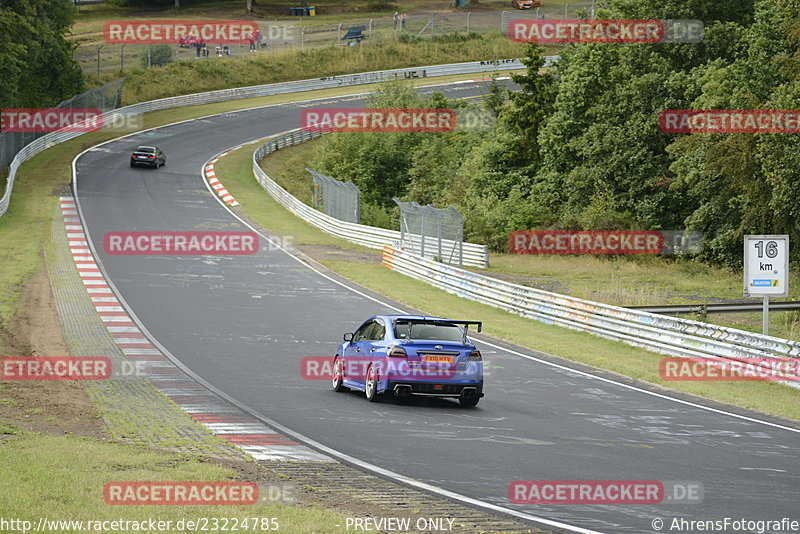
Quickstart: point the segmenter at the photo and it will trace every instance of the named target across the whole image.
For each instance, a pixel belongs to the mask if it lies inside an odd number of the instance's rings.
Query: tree
[[[512,80],[520,87],[520,91],[508,92],[513,107],[506,115],[506,122],[515,134],[509,148],[509,160],[513,165],[520,166],[534,164],[540,161],[541,153],[539,142],[539,134],[552,110],[555,93],[554,79],[551,73],[542,73],[546,60],[542,55],[544,51],[540,45],[531,44],[527,47],[526,56],[522,61],[527,70],[525,74],[512,74]]]
[[[78,93],[83,89],[83,76],[80,67],[73,58],[74,44],[65,39],[74,20],[75,10],[69,0],[5,0],[0,10],[0,86],[3,90],[0,94],[1,107],[49,107]]]
[[[787,233],[792,241],[800,240],[800,144],[796,134],[760,134],[692,134],[677,138],[667,149],[675,161],[671,168],[678,178],[674,188],[686,191],[697,206],[687,219],[687,226],[706,234],[706,258],[735,266],[741,265],[743,235],[748,234]],[[730,64],[713,62],[693,73],[693,85],[700,90],[689,106],[698,109],[800,109],[800,11],[797,0],[773,0],[758,2],[753,24],[748,27],[743,37],[748,53]],[[794,248],[793,259],[800,257]]]

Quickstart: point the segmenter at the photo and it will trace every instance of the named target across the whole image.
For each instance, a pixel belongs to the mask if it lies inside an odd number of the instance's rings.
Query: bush
[[[361,224],[395,230],[399,228],[399,208],[390,208],[368,203],[362,203],[361,208]]]
[[[390,0],[374,0],[366,7],[370,11],[379,12],[394,11],[398,9],[398,5]]]
[[[167,44],[150,45],[147,53],[143,53],[140,60],[143,67],[148,67],[148,55],[149,57],[149,66],[164,66],[175,60],[174,56],[173,47]]]
[[[415,43],[421,41],[418,38],[410,34],[406,33],[402,33],[399,37],[399,41],[402,43],[406,44],[410,44]]]

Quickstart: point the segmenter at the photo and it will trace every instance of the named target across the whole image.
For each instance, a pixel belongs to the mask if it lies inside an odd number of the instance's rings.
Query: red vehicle
[[[540,7],[541,5],[540,0],[512,0],[512,6],[518,9],[530,9],[534,7]]]
[[[195,46],[198,44],[204,44],[201,38],[190,34],[187,36],[183,36],[178,39],[178,45],[182,48],[190,48]]]

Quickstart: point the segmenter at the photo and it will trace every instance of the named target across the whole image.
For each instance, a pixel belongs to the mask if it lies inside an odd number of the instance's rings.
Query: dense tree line
[[[496,87],[485,103],[498,119],[492,131],[433,134],[333,134],[321,142],[316,164],[340,179],[353,179],[361,188],[369,222],[389,223],[391,195],[437,205],[455,205],[465,216],[467,237],[503,251],[510,231],[520,229],[693,229],[706,235],[704,259],[736,266],[741,260],[742,236],[757,233],[788,233],[797,259],[800,253],[800,134],[666,134],[659,129],[658,116],[665,109],[800,109],[800,0],[609,0],[610,9],[596,12],[598,17],[636,19],[701,19],[705,25],[704,40],[698,44],[579,44],[566,46],[555,69],[541,76],[541,49],[530,45],[527,74],[514,77],[522,89],[506,98]],[[410,90],[391,86],[374,98],[374,107],[442,105],[441,95],[424,102]]]
[[[66,39],[77,12],[70,0],[0,0],[0,108],[26,108],[49,107],[75,95],[83,90],[83,76],[79,65],[73,59],[74,44]]]

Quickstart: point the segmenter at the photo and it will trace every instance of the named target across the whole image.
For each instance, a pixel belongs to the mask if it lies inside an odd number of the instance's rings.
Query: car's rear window
[[[433,340],[442,341],[453,341],[462,342],[464,334],[462,328],[456,325],[413,323],[398,321],[395,325],[395,338],[400,339]]]
[[[141,146],[134,151],[138,152],[151,153],[155,153],[156,151],[157,150],[153,147]]]

